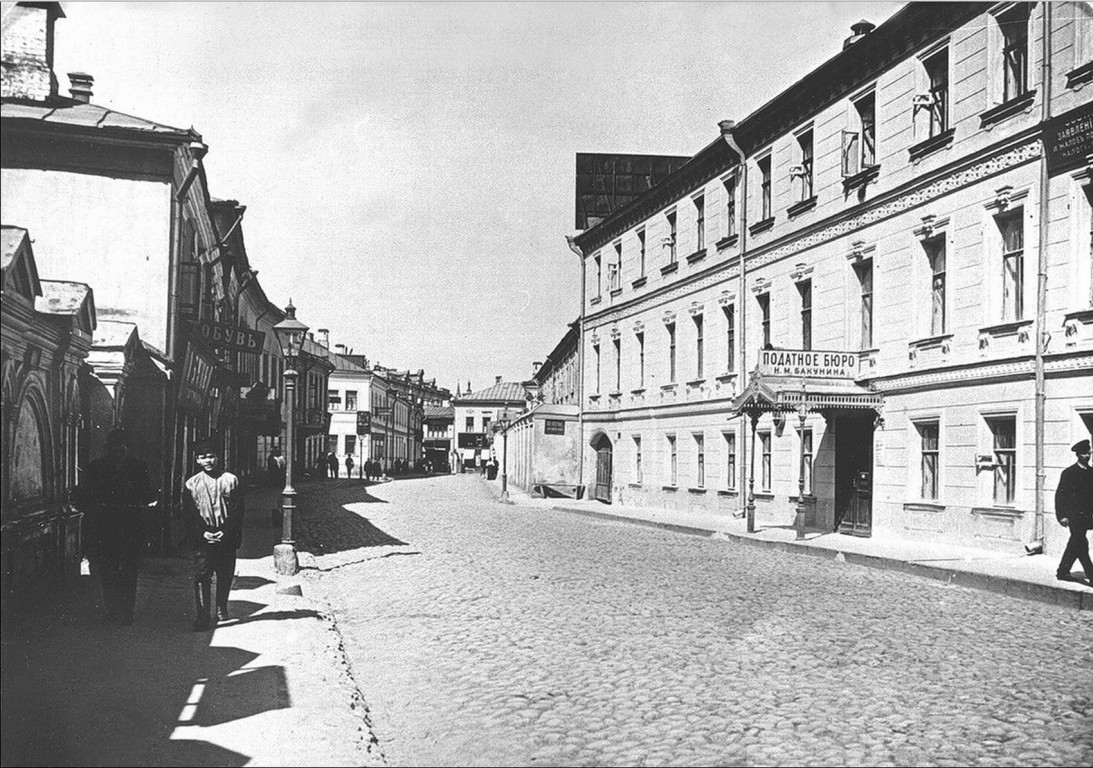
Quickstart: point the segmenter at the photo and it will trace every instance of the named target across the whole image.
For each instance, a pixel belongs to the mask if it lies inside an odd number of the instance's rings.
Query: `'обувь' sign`
[[[789,377],[853,379],[857,376],[859,358],[856,353],[832,351],[794,350],[760,350],[759,373],[763,375]]]

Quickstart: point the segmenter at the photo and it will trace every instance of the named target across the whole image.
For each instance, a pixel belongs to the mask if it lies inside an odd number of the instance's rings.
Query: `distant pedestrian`
[[[156,497],[150,484],[147,466],[143,461],[129,455],[125,433],[119,429],[111,429],[106,436],[105,455],[89,464],[75,495],[76,506],[84,515],[83,537],[86,552],[94,574],[100,578],[105,612],[104,621],[128,626],[133,621],[140,559],[145,543],[144,515]]]
[[[236,476],[220,468],[220,454],[212,440],[198,441],[195,447],[195,459],[200,471],[186,480],[183,495],[186,522],[194,552],[193,588],[196,614],[192,627],[195,632],[210,629],[212,576],[216,575],[216,618],[219,623],[229,620],[228,606],[230,589],[234,576],[237,551],[242,541],[244,509],[244,489]]]
[[[1077,462],[1062,471],[1055,495],[1056,517],[1062,525],[1069,528],[1069,539],[1057,569],[1057,579],[1062,580],[1073,580],[1070,570],[1076,560],[1080,562],[1084,570],[1087,583],[1093,586],[1093,565],[1091,561],[1087,533],[1093,526],[1093,469],[1090,465],[1091,453],[1091,440],[1081,440],[1070,449],[1077,455]]]
[[[335,454],[332,451],[327,454],[326,460],[330,478],[337,479],[339,475],[339,463]]]
[[[345,464],[347,473],[347,478],[351,479],[353,470],[355,463],[353,458],[351,455],[347,455],[345,460]]]
[[[281,455],[281,449],[274,446],[267,460],[267,469],[269,476],[269,483],[271,487],[283,487],[285,483],[286,462],[285,457]]]

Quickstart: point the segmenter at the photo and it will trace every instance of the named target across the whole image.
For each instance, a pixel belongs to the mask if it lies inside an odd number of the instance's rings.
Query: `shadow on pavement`
[[[328,481],[309,484],[300,489],[297,500],[298,512],[294,521],[294,532],[299,549],[318,555],[369,547],[404,546],[408,543],[389,534],[376,526],[355,507],[359,505],[387,502],[370,494],[367,487],[357,481]]]
[[[225,622],[225,626],[271,620],[282,620],[306,618],[320,618],[321,614],[315,610],[307,609],[295,609],[284,611],[274,611],[263,613],[253,613]],[[231,607],[234,613],[235,601],[232,601]]]

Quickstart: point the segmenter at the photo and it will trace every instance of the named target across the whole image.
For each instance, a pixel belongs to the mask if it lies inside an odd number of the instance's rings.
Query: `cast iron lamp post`
[[[290,300],[285,310],[286,318],[273,327],[285,361],[284,377],[287,406],[286,440],[287,444],[286,458],[286,480],[282,495],[282,542],[274,546],[274,565],[277,574],[288,576],[298,573],[298,559],[292,532],[292,516],[295,509],[296,492],[293,485],[294,433],[296,380],[298,375],[296,367],[308,326],[295,319],[295,309]]]
[[[503,442],[503,460],[501,470],[502,487],[500,499],[503,503],[510,501],[507,486],[507,431],[511,423],[511,419],[508,412],[504,410],[496,424],[498,430],[502,432]]]

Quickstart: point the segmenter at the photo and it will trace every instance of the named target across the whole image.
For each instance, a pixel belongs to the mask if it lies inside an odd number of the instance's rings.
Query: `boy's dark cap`
[[[1071,450],[1076,453],[1091,453],[1091,442],[1087,438],[1086,440],[1082,440],[1072,446]]]

